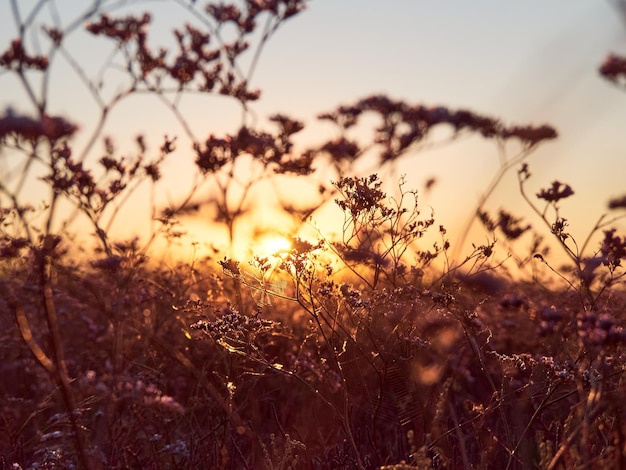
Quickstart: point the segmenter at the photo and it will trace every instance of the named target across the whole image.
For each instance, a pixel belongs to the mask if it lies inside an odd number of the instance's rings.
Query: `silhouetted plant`
[[[412,468],[624,468],[625,426],[623,379],[626,341],[623,287],[626,239],[614,225],[624,217],[625,197],[615,197],[608,204],[615,217],[601,216],[582,243],[574,240],[559,203],[580,194],[558,179],[531,198],[524,185],[531,175],[525,159],[537,146],[558,136],[551,126],[514,126],[472,111],[412,104],[382,95],[369,96],[317,116],[336,125],[337,135],[303,150],[296,147],[293,137],[305,129],[303,122],[281,113],[269,117],[273,131],[258,128],[250,105],[262,95],[250,84],[263,47],[282,25],[305,8],[305,0],[244,0],[234,3],[172,0],[195,21],[173,31],[173,47],[152,48],[151,14],[136,14],[130,2],[91,2],[65,27],[55,13],[55,2],[40,1],[30,9],[14,0],[10,2],[18,35],[0,55],[0,68],[18,80],[29,101],[31,113],[6,108],[0,120],[0,157],[10,162],[0,179],[0,467],[22,468]],[[401,177],[396,188],[387,186],[379,175],[413,152],[469,133],[496,143],[501,163],[469,220],[479,219],[490,234],[485,242],[473,243],[469,254],[454,256],[445,227],[435,225],[434,210],[422,217],[417,194]],[[140,135],[134,152],[123,157],[112,138],[102,132],[116,105],[137,94],[152,95],[176,118],[188,140],[197,173],[188,191],[164,208],[151,201],[149,234],[121,240],[111,234],[125,204],[145,184],[154,193],[180,140],[166,135],[155,152]],[[288,249],[236,261],[230,248],[190,262],[168,260],[152,248],[160,237],[170,244],[183,236],[184,218],[205,205],[215,208],[211,221],[225,229],[232,249],[261,181],[276,183],[280,209],[295,218],[283,232],[295,235]],[[99,116],[82,149],[74,138],[89,127],[50,112],[52,64],[64,59],[91,95]],[[195,135],[180,106],[183,96],[224,95],[239,105],[243,116],[233,133]],[[519,191],[546,229],[542,231],[504,207],[491,216],[485,205],[506,173],[518,164]],[[92,76],[73,58],[67,38],[81,29],[112,46],[99,72]],[[326,203],[335,203],[344,216],[340,239],[327,238],[325,228],[317,228],[317,240],[297,231]],[[502,267],[509,255],[521,270],[533,260],[543,263],[569,287],[562,293],[554,283],[527,282]],[[299,207],[280,198],[280,184],[288,178],[317,189],[317,198]],[[599,69],[602,76],[623,89],[624,59],[612,54]],[[546,238],[566,252],[571,268],[552,267]],[[44,202],[30,201],[29,188],[36,181],[49,191]],[[375,155],[376,171],[366,176],[355,173],[356,165]],[[366,116],[377,121],[370,140],[356,135]],[[110,94],[108,70],[123,69],[119,86]],[[52,8],[51,23],[35,28],[45,6]],[[95,243],[75,231],[81,219]],[[529,256],[514,253],[530,237]],[[439,238],[424,244],[428,231]],[[449,129],[442,139],[434,129]],[[456,244],[464,246],[467,229]]]
[[[527,164],[523,164],[518,173],[521,194],[533,210],[547,226],[554,237],[566,253],[574,268],[573,279],[568,279],[558,272],[557,274],[576,290],[585,309],[593,309],[600,297],[609,287],[618,282],[626,273],[621,267],[621,261],[626,255],[624,248],[624,240],[620,237],[615,235],[616,228],[606,229],[611,225],[626,216],[622,214],[605,221],[606,213],[601,216],[591,230],[583,244],[579,246],[567,230],[568,224],[567,219],[560,214],[558,202],[575,194],[569,185],[555,180],[549,188],[541,189],[535,197],[546,202],[543,211],[530,199],[524,190],[524,184],[531,176]],[[590,256],[586,254],[589,244],[596,233],[603,229],[604,236],[599,249]],[[544,254],[538,253],[534,257],[547,264]],[[597,272],[602,266],[607,270],[603,273]],[[616,204],[609,204],[609,208],[613,208]],[[556,273],[555,269],[549,268]]]

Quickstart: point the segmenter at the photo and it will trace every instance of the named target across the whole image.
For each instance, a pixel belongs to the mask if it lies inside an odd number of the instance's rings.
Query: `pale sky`
[[[560,139],[544,144],[529,160],[534,177],[528,187],[535,191],[556,179],[571,184],[577,195],[563,203],[563,215],[570,220],[573,233],[585,236],[609,198],[626,193],[626,144],[622,136],[626,113],[626,92],[617,89],[601,78],[596,70],[610,51],[626,55],[626,20],[612,1],[567,0],[510,2],[497,1],[353,0],[313,0],[306,11],[286,23],[271,40],[261,56],[252,84],[264,90],[261,100],[252,105],[262,127],[267,116],[279,111],[303,120],[312,128],[301,137],[302,144],[319,142],[334,135],[331,126],[316,124],[315,115],[378,92],[416,104],[448,106],[453,109],[465,108],[516,124],[550,124],[558,130]],[[497,153],[494,144],[474,138],[432,151],[427,151],[404,158],[397,173],[407,175],[408,185],[421,191],[425,179],[436,176],[439,183],[424,201],[435,209],[437,221],[452,229],[463,224],[498,165]],[[156,148],[163,134],[178,134],[164,107],[144,98],[132,98],[114,111],[105,132],[116,136],[121,147],[132,148],[130,142],[137,133],[144,132]],[[185,100],[182,107],[198,136],[236,131],[240,123],[239,107],[221,97]],[[53,73],[51,109],[90,128],[98,112],[87,94],[63,66]],[[152,41],[167,43],[171,25],[180,25],[186,18],[180,7],[167,2],[146,2],[145,7],[155,12]],[[161,196],[176,199],[176,185],[185,185],[191,179],[193,158],[181,144],[176,157],[164,167],[170,183]],[[89,64],[102,63],[103,53],[94,39],[78,33],[69,44],[77,57]],[[31,112],[13,78],[0,74],[0,108],[10,105],[22,112]],[[503,207],[524,213],[514,174],[488,204],[491,209]],[[2,51],[15,34],[9,1],[0,2],[0,41]],[[82,0],[55,1],[65,23],[87,3]],[[20,0],[16,2],[27,10],[36,1]],[[485,242],[478,233],[476,241]]]

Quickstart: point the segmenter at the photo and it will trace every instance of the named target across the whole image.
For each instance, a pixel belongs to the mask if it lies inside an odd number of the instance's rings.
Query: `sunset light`
[[[556,0],[549,2],[370,0],[6,0],[0,3],[0,320],[0,469],[343,469],[626,469],[626,138],[626,0]]]
[[[288,252],[291,247],[291,241],[285,237],[278,235],[265,235],[252,243],[252,250],[256,256],[273,256],[282,257]]]

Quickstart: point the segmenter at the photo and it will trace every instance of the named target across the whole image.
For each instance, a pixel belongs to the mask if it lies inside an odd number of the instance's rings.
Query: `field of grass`
[[[507,126],[500,121],[471,111],[423,107],[381,96],[368,97],[320,116],[344,132],[359,124],[362,115],[378,119],[380,126],[368,144],[343,136],[306,151],[297,151],[291,139],[304,125],[282,114],[271,118],[278,131],[262,131],[244,126],[230,136],[192,139],[199,179],[215,186],[215,221],[232,239],[248,205],[247,192],[259,181],[280,177],[311,181],[320,165],[334,169],[337,177],[320,188],[320,200],[299,212],[286,205],[276,208],[301,221],[326,204],[336,205],[344,215],[340,238],[294,236],[278,252],[235,260],[227,247],[188,262],[168,260],[152,247],[181,239],[180,218],[196,209],[195,187],[178,203],[153,209],[155,228],[149,238],[114,239],[106,229],[139,184],[156,185],[161,178],[161,164],[176,151],[174,138],[167,136],[152,159],[142,136],[137,139],[137,155],[122,159],[111,140],[95,132],[93,141],[104,141],[105,155],[95,162],[74,151],[72,141],[80,127],[63,117],[47,115],[46,97],[33,94],[34,116],[7,111],[0,118],[0,159],[13,158],[19,170],[0,174],[0,470],[9,469],[510,469],[626,469],[626,293],[623,287],[626,239],[616,228],[626,215],[626,197],[613,199],[586,240],[573,240],[559,203],[575,195],[570,185],[556,180],[534,195],[525,186],[531,176],[526,157],[540,145],[558,136],[549,125]],[[204,33],[189,26],[179,34],[180,51],[160,55],[147,47],[148,16],[101,16],[97,7],[84,18],[89,33],[112,41],[127,62],[132,94],[143,89],[165,100],[170,86],[182,92],[219,93],[245,105],[259,97],[236,72],[240,42],[256,29],[255,17],[271,19],[274,31],[303,8],[305,1],[244,2],[246,9],[213,4],[204,13],[219,25],[234,21],[239,27],[232,43],[213,44]],[[476,135],[497,145],[514,144],[519,152],[505,159],[472,218],[483,225],[488,242],[454,260],[448,233],[419,203],[419,195],[401,178],[390,191],[377,174],[353,175],[354,164],[367,152],[378,155],[380,168],[387,168],[421,144],[435,128]],[[52,54],[39,56],[26,47],[24,36],[1,50],[0,66],[30,88],[36,74],[47,75]],[[536,216],[535,226],[506,211],[488,213],[486,201],[505,173],[517,172],[520,194]],[[599,70],[606,79],[621,88],[626,77],[626,59],[611,55]],[[251,157],[261,176],[243,184],[234,203],[232,193],[240,160]],[[28,182],[37,177],[50,191],[44,205],[28,200]],[[45,29],[54,52],[60,51],[67,30]],[[89,244],[70,228],[78,216],[89,226]],[[550,265],[552,251],[564,253],[567,266]]]

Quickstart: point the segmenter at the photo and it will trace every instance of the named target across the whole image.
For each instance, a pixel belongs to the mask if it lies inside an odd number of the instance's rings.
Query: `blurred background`
[[[584,238],[606,207],[607,201],[626,192],[626,144],[621,134],[626,120],[626,94],[600,77],[597,70],[608,53],[626,54],[626,16],[623,1],[556,0],[548,3],[537,0],[515,3],[486,0],[482,2],[397,0],[393,2],[370,0],[313,0],[305,11],[288,21],[265,46],[252,77],[252,87],[262,89],[261,100],[251,103],[248,124],[268,129],[267,116],[279,112],[304,121],[307,127],[296,139],[299,148],[316,145],[338,133],[330,124],[317,121],[316,115],[379,92],[410,103],[470,110],[513,124],[548,124],[557,129],[560,138],[541,145],[528,160],[533,178],[528,184],[530,195],[557,179],[571,185],[576,195],[560,204],[574,237]],[[394,188],[400,175],[406,174],[407,187],[419,190],[425,216],[433,207],[437,223],[446,226],[452,242],[467,222],[499,165],[498,147],[476,136],[408,154],[391,173],[382,176]],[[156,152],[164,134],[178,137],[176,154],[169,158],[163,168],[164,177],[154,198],[161,207],[177,200],[192,183],[195,170],[189,141],[164,105],[151,97],[138,95],[118,103],[101,134],[112,136],[121,152],[131,152],[136,134],[145,134],[149,148]],[[97,123],[100,110],[74,70],[59,57],[50,80],[49,111],[81,124],[81,132],[73,139],[77,149],[85,146]],[[178,105],[198,138],[236,132],[243,120],[239,103],[217,95],[205,96],[185,96]],[[172,45],[171,29],[193,20],[183,2],[121,2],[103,2],[114,16],[130,11],[151,11],[154,17],[150,27],[151,46]],[[84,33],[79,27],[68,39],[67,48],[88,74],[98,75],[110,49],[110,42]],[[131,200],[112,231],[123,238],[142,231],[150,214],[151,198],[144,194]],[[512,170],[486,205],[492,211],[502,207],[537,223],[518,193],[516,174]],[[0,76],[0,105],[28,115],[35,111],[17,78],[5,73]],[[63,0],[39,10],[34,24],[48,24],[52,17],[67,26],[85,10],[86,1]],[[41,2],[22,0],[0,3],[0,41],[2,51],[17,34],[11,3],[17,4],[25,17]],[[195,218],[186,220],[186,228],[198,242],[217,241],[223,234],[210,226],[210,217],[200,211]],[[316,214],[316,222],[328,236],[341,230],[341,220],[333,210]],[[123,83],[123,74],[112,68],[102,75],[111,94]],[[485,243],[484,230],[475,223],[466,243]],[[34,201],[45,196],[35,179],[29,193]],[[374,161],[363,163],[360,171],[367,173],[378,170]],[[298,198],[298,188],[285,187],[288,197]],[[27,38],[35,50],[39,47],[36,33]],[[102,144],[94,146],[93,159],[101,156]],[[271,225],[270,216],[261,215],[261,224]],[[187,245],[180,248],[184,256],[191,254]],[[435,179],[435,184],[426,189],[426,182]],[[6,160],[0,166],[6,172]]]

